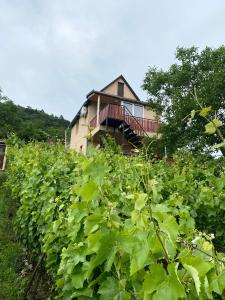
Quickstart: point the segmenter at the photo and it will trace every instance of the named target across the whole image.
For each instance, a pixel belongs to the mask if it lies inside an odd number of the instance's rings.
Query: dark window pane
[[[124,83],[118,82],[118,91],[117,92],[118,96],[124,97],[122,96],[124,96]]]

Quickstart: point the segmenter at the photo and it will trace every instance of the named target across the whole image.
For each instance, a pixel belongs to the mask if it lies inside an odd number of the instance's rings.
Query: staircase
[[[132,114],[126,106],[121,106],[123,111],[123,115],[124,117],[122,122],[118,127],[118,129],[121,133],[127,140],[130,143],[135,146],[139,146],[141,143],[141,141],[142,137],[146,136],[148,137],[149,136],[137,118],[134,116]]]
[[[118,127],[118,129],[121,133],[128,141],[130,143],[135,146],[136,146],[140,145],[141,141],[141,140],[140,136],[137,135],[130,125],[123,121]]]

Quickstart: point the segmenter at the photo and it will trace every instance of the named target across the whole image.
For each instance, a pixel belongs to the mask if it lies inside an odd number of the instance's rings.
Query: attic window
[[[117,95],[121,97],[124,97],[124,83],[120,82],[118,82],[118,84]]]

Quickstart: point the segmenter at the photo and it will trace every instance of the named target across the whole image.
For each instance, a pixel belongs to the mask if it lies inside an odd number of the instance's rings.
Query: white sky
[[[0,0],[0,85],[4,94],[11,98],[17,104],[45,110],[46,112],[61,115],[71,120],[85,99],[87,93],[93,89],[100,89],[122,73],[138,95],[145,101],[146,95],[140,88],[149,65],[162,68],[166,68],[174,62],[174,54],[177,46],[189,47],[195,45],[201,49],[206,46],[217,47],[224,44],[225,34],[225,2],[221,0],[138,0],[28,0]]]

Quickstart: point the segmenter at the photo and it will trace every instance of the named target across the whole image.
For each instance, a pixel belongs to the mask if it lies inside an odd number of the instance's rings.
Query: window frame
[[[126,102],[127,103],[130,105],[132,105],[132,111],[131,109],[132,116],[133,116],[137,118],[143,118],[144,120],[144,105],[132,103],[127,101],[122,101],[121,103],[124,107]],[[142,114],[142,117],[136,116],[135,116],[134,111],[134,109],[135,105],[141,107],[142,107],[142,112],[143,110]]]

